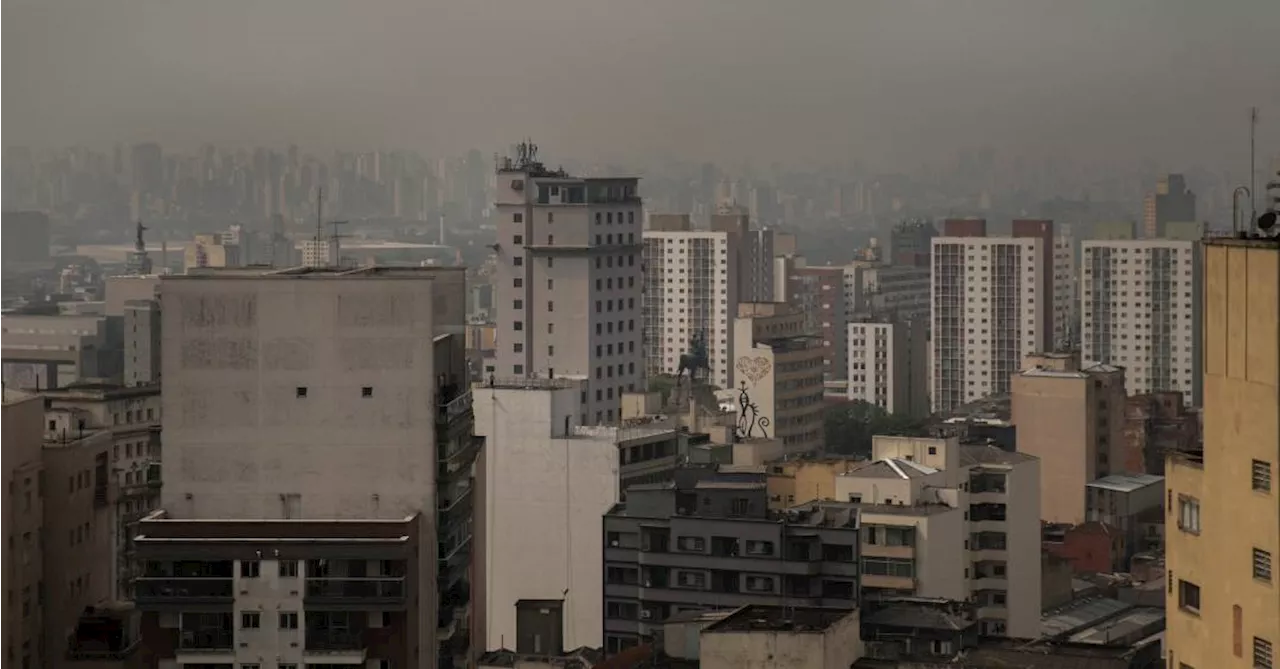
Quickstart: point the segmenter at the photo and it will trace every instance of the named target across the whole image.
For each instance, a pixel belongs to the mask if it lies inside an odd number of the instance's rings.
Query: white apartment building
[[[496,173],[496,259],[493,279],[496,320],[495,377],[512,378],[581,375],[589,381],[578,424],[598,424],[619,420],[622,393],[644,389],[641,301],[644,277],[641,258],[643,214],[636,178],[577,178],[559,170],[550,170],[536,160],[536,146],[523,144],[518,158],[501,160]]]
[[[975,601],[982,634],[1027,639],[1040,637],[1041,583],[1040,463],[1037,458],[988,446],[961,445],[956,438],[945,439],[875,436],[873,442],[873,464],[836,476],[835,495],[838,502],[857,504],[863,530],[861,550],[863,591],[869,596],[904,595]]]
[[[924,417],[929,413],[928,392],[928,347],[924,321],[882,320],[848,323],[848,399],[863,401],[876,405],[890,413]]]
[[[332,240],[326,239],[301,240],[298,244],[303,266],[315,268],[334,267],[340,265],[339,251],[338,247]]]
[[[1011,375],[1019,371],[1023,356],[1040,350],[1046,328],[1052,327],[1050,310],[1043,308],[1043,300],[1053,300],[1053,295],[1037,295],[1037,288],[1045,284],[1042,273],[1053,269],[1044,267],[1041,237],[934,237],[931,280],[931,398],[934,412],[946,411],[986,396],[1009,392]]]
[[[1090,240],[1082,244],[1082,299],[1080,325],[1084,366],[1101,363],[1125,368],[1127,389],[1132,395],[1172,390],[1183,394],[1186,404],[1199,405],[1201,394],[1199,370],[1201,351],[1200,305],[1201,267],[1198,242],[1162,239],[1144,240]]]
[[[1058,229],[1059,234],[1054,237],[1053,260],[1053,288],[1054,292],[1053,315],[1053,341],[1056,350],[1069,350],[1079,339],[1079,289],[1080,283],[1076,271],[1074,240],[1062,227]]]
[[[695,337],[702,337],[706,345],[710,365],[709,382],[721,388],[730,388],[734,384],[732,327],[738,304],[738,263],[729,261],[737,258],[739,239],[728,232],[690,229],[688,217],[679,217],[674,225],[644,231],[644,287],[643,304],[645,365],[647,373],[653,375],[674,375],[678,372],[681,355],[690,351]]]
[[[619,499],[619,441],[627,429],[577,425],[582,393],[589,387],[588,379],[560,377],[477,383],[473,388],[476,435],[485,439],[485,446],[476,464],[477,488],[475,584],[470,594],[478,642],[484,651],[515,646],[519,602],[561,601],[564,648],[603,646],[603,527],[601,519]]]

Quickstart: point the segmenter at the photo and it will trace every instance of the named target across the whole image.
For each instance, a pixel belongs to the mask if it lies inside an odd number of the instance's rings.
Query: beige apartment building
[[[1124,471],[1124,435],[1126,399],[1124,369],[1101,364],[1082,369],[1073,354],[1034,354],[1025,358],[1022,370],[1011,378],[1011,421],[1016,426],[1018,451],[1039,458],[1043,464],[1039,506],[1043,521],[1073,525],[1086,522],[1086,484],[1110,474]]]
[[[823,352],[818,335],[806,331],[804,314],[785,303],[741,303],[734,325],[735,355],[734,371],[737,387],[730,392],[738,417],[739,437],[769,437],[781,440],[785,454],[809,453],[823,447]]]
[[[43,455],[46,493],[44,501],[44,550],[45,596],[44,629],[46,652],[60,656],[73,647],[72,636],[85,607],[108,608],[115,604],[112,598],[114,574],[112,567],[113,538],[110,530],[117,490],[112,483],[110,460],[112,436],[109,430],[80,430],[78,425],[68,423],[66,414],[50,413],[45,416]]]
[[[963,445],[955,437],[946,439],[876,436],[873,441],[874,463],[835,477],[836,503],[858,505],[862,529],[862,587],[867,596],[905,595],[975,602],[982,634],[1028,639],[1040,636],[1041,588],[1040,460],[1030,455],[1005,451],[993,446]]]
[[[1204,242],[1203,452],[1173,455],[1166,465],[1167,656],[1168,666],[1190,669],[1222,669],[1276,667],[1280,636],[1280,578],[1276,572],[1276,559],[1280,552],[1280,414],[1280,239],[1223,239]]]
[[[27,667],[45,666],[46,660],[43,651],[44,599],[39,595],[43,585],[43,563],[42,538],[44,497],[42,454],[44,413],[41,398],[37,395],[6,388],[3,394],[3,457],[5,496],[3,507],[3,528],[7,536],[3,545],[3,599],[4,663]]]
[[[159,507],[161,479],[161,398],[159,385],[132,387],[102,384],[75,384],[68,387],[44,391],[48,426],[64,426],[68,434],[102,431],[108,433],[111,447],[108,474],[109,482],[114,492],[107,524],[101,529],[110,537],[111,597],[113,601],[132,599],[132,579],[139,574],[141,565],[132,556],[132,538],[136,533],[138,520]]]
[[[767,486],[770,509],[780,510],[812,500],[836,499],[835,490],[836,477],[870,464],[871,460],[837,456],[818,459],[781,460],[767,463],[768,469]]]

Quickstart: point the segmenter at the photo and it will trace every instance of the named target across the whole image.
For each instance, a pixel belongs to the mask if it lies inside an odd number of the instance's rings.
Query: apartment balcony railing
[[[468,390],[451,399],[438,405],[437,410],[437,424],[441,426],[447,426],[451,424],[460,417],[464,415],[472,409],[473,399],[471,392]]]
[[[193,578],[167,577],[144,577],[135,578],[135,599],[139,605],[161,604],[230,603],[233,598],[233,579],[229,577],[197,577]]]
[[[346,630],[310,629],[306,631],[305,642],[305,651],[309,653],[314,652],[326,653],[359,651],[364,649],[366,645],[363,632],[358,630]]]
[[[365,577],[361,578],[306,578],[305,597],[314,604],[351,605],[384,603],[388,604],[403,603],[405,599],[405,577]]]
[[[177,651],[181,653],[230,653],[234,648],[234,633],[230,630],[200,631],[182,630]]]
[[[466,530],[443,541],[439,542],[439,549],[438,556],[441,566],[453,566],[467,554],[463,550],[471,543],[472,535],[469,527]]]

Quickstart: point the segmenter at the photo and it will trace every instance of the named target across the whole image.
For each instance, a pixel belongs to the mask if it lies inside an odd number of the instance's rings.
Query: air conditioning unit
[[[641,610],[640,613],[640,619],[644,620],[648,620],[652,618],[653,614],[651,610]]]

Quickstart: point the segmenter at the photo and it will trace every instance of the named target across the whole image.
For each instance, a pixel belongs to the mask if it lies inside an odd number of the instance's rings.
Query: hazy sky
[[[687,159],[820,162],[860,159],[870,165],[903,166],[948,159],[958,147],[988,144],[1007,154],[1072,156],[1091,161],[1132,162],[1145,155],[1172,169],[1191,162],[1218,164],[1247,155],[1247,107],[1262,107],[1262,155],[1280,152],[1280,67],[1275,42],[1280,6],[1275,0],[487,0],[3,0],[3,137],[6,145],[159,140],[167,144],[295,142],[308,148],[497,149],[528,134],[554,155],[621,157],[630,152],[665,153]]]

